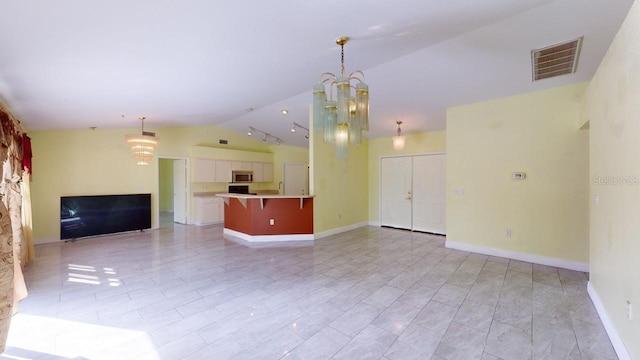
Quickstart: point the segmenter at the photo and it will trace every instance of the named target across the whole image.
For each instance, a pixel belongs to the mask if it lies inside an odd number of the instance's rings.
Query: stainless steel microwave
[[[232,182],[235,183],[248,183],[253,182],[253,172],[251,171],[232,171]]]

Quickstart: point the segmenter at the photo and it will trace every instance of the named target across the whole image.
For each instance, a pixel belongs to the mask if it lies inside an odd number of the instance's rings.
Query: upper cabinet
[[[216,162],[216,173],[215,182],[231,182],[232,180],[231,166],[231,162],[226,160],[215,160]]]
[[[239,161],[232,161],[232,171],[239,170],[248,171],[252,170],[252,164],[251,162]]]
[[[195,159],[193,182],[214,182],[227,183],[232,182],[232,170],[245,170],[253,172],[253,182],[273,182],[273,163],[251,162],[238,162],[226,160],[200,159],[200,158]]]
[[[272,163],[263,163],[263,175],[262,173],[263,178],[262,182],[273,182],[274,180],[274,164]]]
[[[263,163],[257,162],[255,162],[250,165],[252,165],[251,169],[253,173],[253,181],[256,182],[263,182]]]
[[[216,182],[216,160],[206,159],[195,159],[195,169],[193,178],[193,182]]]
[[[252,162],[253,182],[273,182],[273,163]]]
[[[273,167],[274,155],[271,153],[226,149],[201,146],[192,146],[191,156],[193,160],[193,165],[192,182],[207,182],[228,183],[232,181],[232,171],[253,171],[253,182],[273,182]]]

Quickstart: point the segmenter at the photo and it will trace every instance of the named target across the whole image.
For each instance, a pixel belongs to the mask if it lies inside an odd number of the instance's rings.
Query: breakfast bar
[[[289,241],[313,240],[313,195],[286,196],[282,195],[255,195],[226,193],[215,195],[224,199],[224,234],[252,242]]]

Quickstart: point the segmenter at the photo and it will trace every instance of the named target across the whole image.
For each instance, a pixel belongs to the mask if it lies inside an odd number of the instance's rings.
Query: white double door
[[[386,226],[445,235],[446,227],[446,218],[445,197],[446,193],[445,172],[445,154],[434,154],[432,155],[424,155],[389,157],[381,158],[380,171],[380,220],[382,226]]]

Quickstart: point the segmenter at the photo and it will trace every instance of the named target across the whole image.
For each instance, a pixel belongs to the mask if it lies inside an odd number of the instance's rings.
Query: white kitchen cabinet
[[[253,178],[253,182],[263,182],[263,169],[264,163],[258,162],[253,162],[252,165]]]
[[[224,222],[224,200],[215,196],[195,196],[195,215],[194,224],[199,225],[204,225],[215,224]]]
[[[274,164],[272,163],[263,163],[262,181],[265,182],[273,182],[274,176]]]
[[[216,173],[215,182],[223,182],[227,183],[232,181],[232,165],[231,161],[223,160],[216,160]]]
[[[253,178],[253,182],[273,182],[273,163],[255,162],[252,165]]]
[[[232,164],[232,170],[242,170],[251,171],[252,169],[252,164],[251,162],[239,161],[233,161]]]
[[[202,159],[199,158],[195,159],[194,172],[193,182],[214,182],[216,177],[216,161],[209,159]]]

